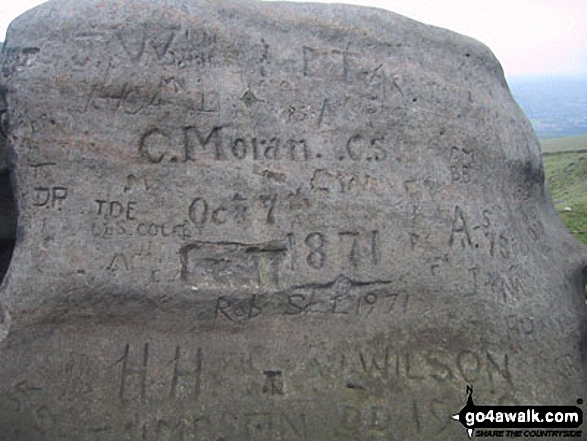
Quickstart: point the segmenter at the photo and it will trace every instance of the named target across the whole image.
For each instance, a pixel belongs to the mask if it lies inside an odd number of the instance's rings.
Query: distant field
[[[507,79],[513,95],[530,120],[538,136],[543,139],[578,135],[587,133],[587,76],[582,75],[578,76],[529,76]]]
[[[583,151],[587,151],[587,134],[559,138],[541,139],[540,142],[543,153],[547,154],[549,153],[570,152]]]

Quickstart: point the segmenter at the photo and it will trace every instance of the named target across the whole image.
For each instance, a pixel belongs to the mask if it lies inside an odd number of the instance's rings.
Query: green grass
[[[568,230],[583,243],[587,244],[587,150],[582,143],[587,143],[587,135],[546,140],[541,140],[545,173],[556,209]],[[587,285],[585,291],[585,298],[587,304]]]
[[[587,152],[562,152],[558,153],[545,153],[543,157],[546,177],[556,208],[564,223],[574,236],[587,245]]]

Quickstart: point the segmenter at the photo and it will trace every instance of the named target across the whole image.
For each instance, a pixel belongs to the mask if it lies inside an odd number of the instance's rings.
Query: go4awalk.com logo
[[[452,416],[454,420],[458,421],[465,427],[470,439],[474,434],[480,438],[487,437],[534,438],[577,438],[582,439],[582,431],[577,429],[583,424],[583,411],[576,406],[478,406],[474,404],[472,396],[473,388],[467,385],[467,402],[465,406],[459,413]],[[584,400],[578,399],[577,404],[582,405]]]

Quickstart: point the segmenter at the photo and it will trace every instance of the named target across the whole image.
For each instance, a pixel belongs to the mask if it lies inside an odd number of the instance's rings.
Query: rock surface
[[[19,233],[13,260],[0,292],[0,440],[249,440],[464,439],[464,428],[448,417],[464,407],[466,384],[474,385],[477,404],[573,404],[587,388],[585,280],[586,251],[562,226],[545,189],[539,146],[528,121],[512,98],[496,58],[479,42],[380,10],[341,6],[224,1],[52,0],[12,22],[3,51],[2,85],[8,110],[8,140],[13,159]]]

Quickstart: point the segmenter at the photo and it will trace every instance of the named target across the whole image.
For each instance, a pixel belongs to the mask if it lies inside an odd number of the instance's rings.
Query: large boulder
[[[11,266],[0,292],[0,440],[296,440],[463,439],[464,427],[449,418],[464,406],[466,385],[474,386],[476,404],[575,404],[587,387],[587,312],[583,297],[587,252],[562,226],[545,189],[539,144],[526,118],[511,96],[497,59],[479,42],[381,10],[345,6],[237,1],[60,0],[47,2],[15,20],[8,30],[2,65],[19,232]]]

